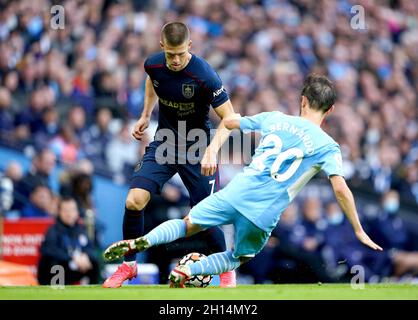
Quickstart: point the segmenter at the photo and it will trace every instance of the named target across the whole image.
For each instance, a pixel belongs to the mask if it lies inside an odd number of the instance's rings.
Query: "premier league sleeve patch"
[[[138,172],[141,168],[143,164],[143,161],[140,161],[139,164],[138,162],[134,168],[134,172]]]

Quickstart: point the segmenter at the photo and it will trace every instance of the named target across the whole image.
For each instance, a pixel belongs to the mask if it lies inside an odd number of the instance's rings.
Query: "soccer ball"
[[[186,287],[198,287],[202,288],[206,287],[211,283],[213,276],[211,275],[206,276],[202,275],[196,275],[186,281],[185,284]],[[180,259],[177,265],[188,265],[197,262],[202,259],[207,257],[205,255],[200,253],[193,252],[186,255]]]

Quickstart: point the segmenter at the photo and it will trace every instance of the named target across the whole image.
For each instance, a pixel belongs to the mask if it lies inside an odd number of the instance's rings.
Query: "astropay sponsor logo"
[[[220,95],[221,93],[225,91],[225,89],[223,85],[222,87],[214,92],[213,93],[213,97],[216,97]]]

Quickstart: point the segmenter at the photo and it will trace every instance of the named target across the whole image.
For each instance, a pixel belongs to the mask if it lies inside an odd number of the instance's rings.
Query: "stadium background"
[[[413,281],[418,268],[418,132],[417,117],[418,61],[418,5],[412,1],[311,1],[299,0],[187,1],[183,0],[147,1],[98,0],[84,1],[0,1],[0,129],[1,211],[3,218],[3,261],[19,261],[19,250],[9,249],[14,238],[6,236],[11,224],[35,222],[33,216],[44,216],[51,222],[56,214],[58,196],[69,193],[77,199],[82,220],[99,256],[102,249],[121,237],[122,212],[130,173],[138,162],[147,142],[139,143],[130,139],[130,129],[140,113],[143,100],[145,74],[142,61],[150,54],[160,50],[158,40],[161,26],[167,21],[182,20],[188,24],[192,33],[192,52],[207,59],[219,73],[229,94],[235,110],[244,115],[276,110],[298,115],[301,83],[308,72],[327,74],[336,84],[339,95],[336,110],[323,127],[341,144],[346,177],[358,201],[359,213],[369,233],[385,247],[385,254],[371,257],[368,251],[357,244],[347,224],[333,218],[340,214],[334,204],[332,192],[324,177],[318,177],[306,187],[282,220],[268,245],[258,257],[239,271],[239,283],[349,281],[351,266],[363,265],[369,282],[396,281]],[[187,212],[187,193],[178,179],[172,179],[160,197],[155,197],[146,211],[147,229],[168,218],[178,217]],[[51,29],[51,5],[65,6],[65,29]],[[164,249],[140,256],[140,261],[157,264],[164,270],[163,260],[174,257]],[[366,29],[356,29],[352,23],[355,13],[350,10],[356,3],[364,8]],[[221,182],[224,186],[243,166],[221,165]],[[8,284],[7,271],[14,266],[3,262],[1,280]],[[50,149],[55,156],[43,151],[42,161],[31,160],[44,149]],[[25,253],[31,257],[24,263],[33,264],[33,251]],[[399,260],[393,258],[399,250],[406,253]],[[400,207],[393,206],[398,194],[400,198]],[[108,269],[102,262],[103,278]],[[231,237],[231,229],[225,228],[226,236]]]

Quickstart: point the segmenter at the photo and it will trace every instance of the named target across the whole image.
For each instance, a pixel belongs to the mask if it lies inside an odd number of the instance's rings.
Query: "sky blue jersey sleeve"
[[[329,178],[331,176],[336,175],[340,176],[344,176],[342,160],[342,157],[340,149],[338,145],[331,147],[330,151],[325,154],[323,160],[324,160],[323,164],[321,168]]]
[[[263,121],[270,115],[270,112],[263,112],[253,116],[249,116],[241,117],[240,120],[240,129],[244,131],[244,130],[248,130],[252,131],[261,130]]]

